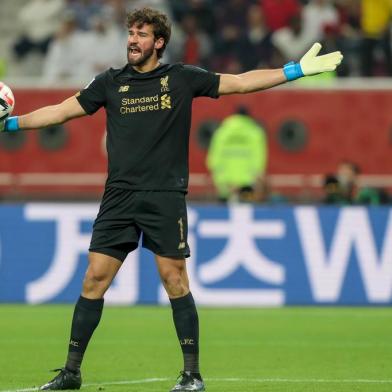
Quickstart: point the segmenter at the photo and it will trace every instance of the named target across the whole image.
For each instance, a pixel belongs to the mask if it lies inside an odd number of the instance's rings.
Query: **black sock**
[[[83,357],[83,356],[91,337],[96,327],[98,326],[102,313],[104,301],[103,299],[88,299],[81,296],[76,304],[73,316],[67,361],[65,367],[69,370],[75,372],[79,372]]]
[[[190,371],[188,372],[199,374],[199,323],[198,316],[194,300],[192,294],[188,293],[186,296],[170,300],[173,312],[173,318],[178,338],[179,339],[184,359],[184,371]]]

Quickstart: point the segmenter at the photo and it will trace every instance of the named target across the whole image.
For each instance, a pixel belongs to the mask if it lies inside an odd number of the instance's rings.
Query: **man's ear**
[[[155,45],[154,46],[156,50],[161,49],[163,47],[164,43],[164,39],[161,37],[159,38],[155,41]]]

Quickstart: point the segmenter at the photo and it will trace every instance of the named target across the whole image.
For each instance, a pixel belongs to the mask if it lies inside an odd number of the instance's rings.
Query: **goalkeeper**
[[[174,324],[183,355],[184,365],[177,382],[171,391],[205,391],[205,386],[199,368],[199,326],[197,310],[190,290],[185,260],[190,254],[187,239],[187,221],[185,199],[188,183],[188,144],[191,120],[192,99],[202,96],[217,98],[221,95],[256,92],[305,76],[335,70],[344,57],[339,52],[318,56],[321,46],[317,42],[298,63],[290,63],[280,69],[256,70],[237,75],[212,73],[190,65],[174,64],[162,64],[160,60],[170,38],[171,28],[166,15],[149,8],[131,11],[128,16],[127,62],[122,69],[110,69],[97,76],[92,82],[77,94],[56,105],[44,107],[28,114],[10,118],[0,123],[0,130],[7,132],[40,128],[65,122],[74,118],[92,114],[103,107],[107,117],[108,176],[99,212],[94,224],[88,258],[89,262],[80,296],[74,310],[67,356],[65,365],[53,379],[41,387],[41,390],[79,389],[82,382],[80,368],[89,341],[100,320],[104,302],[104,295],[129,252],[137,248],[139,239],[143,233],[142,245],[154,253],[158,271],[172,306]]]

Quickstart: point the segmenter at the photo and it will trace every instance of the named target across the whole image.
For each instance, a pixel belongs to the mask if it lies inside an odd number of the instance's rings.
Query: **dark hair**
[[[145,24],[152,25],[155,39],[164,38],[164,43],[162,48],[158,49],[157,52],[158,58],[161,58],[166,47],[170,39],[171,33],[171,25],[166,14],[160,12],[151,8],[146,7],[141,9],[136,9],[132,11],[127,14],[127,27],[130,28],[135,24],[139,28]]]
[[[324,179],[324,186],[326,187],[332,185],[338,185],[339,183],[339,182],[336,176],[332,174],[327,174]]]
[[[250,116],[249,110],[247,106],[243,105],[239,105],[236,109],[236,113],[242,115]]]

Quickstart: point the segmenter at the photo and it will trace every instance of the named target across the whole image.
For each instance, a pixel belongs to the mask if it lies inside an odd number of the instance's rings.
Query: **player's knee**
[[[95,271],[88,270],[85,276],[83,283],[83,292],[88,293],[96,293],[103,294],[107,289],[110,283],[110,281],[106,274]]]
[[[165,287],[167,292],[170,297],[180,297],[186,294],[187,289],[185,283],[182,278],[181,273],[177,272],[171,272],[166,274],[162,277],[164,286]]]

